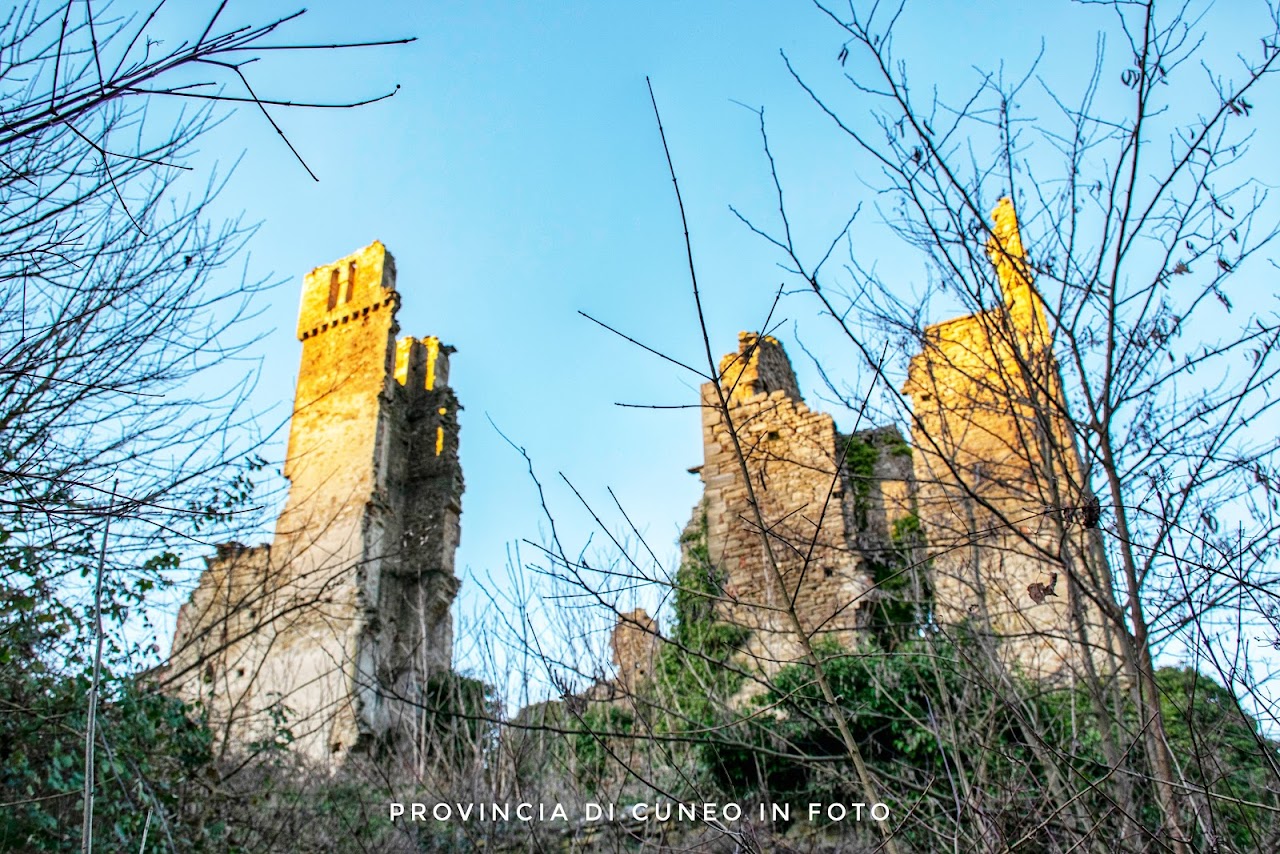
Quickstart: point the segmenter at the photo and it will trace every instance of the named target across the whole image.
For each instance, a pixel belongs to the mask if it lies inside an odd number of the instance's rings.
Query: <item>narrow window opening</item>
[[[349,262],[348,267],[348,274],[347,285],[344,302],[349,303],[353,297],[356,274],[356,262]]]
[[[331,271],[330,284],[327,306],[328,310],[333,310],[337,304],[340,290],[339,277],[339,272],[336,267]]]

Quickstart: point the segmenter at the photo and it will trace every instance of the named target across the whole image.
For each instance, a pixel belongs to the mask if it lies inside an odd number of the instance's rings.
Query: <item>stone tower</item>
[[[744,655],[766,674],[797,660],[801,652],[788,611],[793,608],[804,632],[853,648],[871,631],[892,645],[928,619],[950,631],[960,627],[986,641],[1006,665],[1034,679],[1069,678],[1073,672],[1103,674],[1115,672],[1114,636],[1103,617],[1113,587],[1096,528],[1098,515],[1071,425],[1043,304],[1034,289],[1013,206],[1007,198],[997,207],[988,252],[1000,289],[1000,303],[992,309],[930,326],[924,331],[922,352],[912,359],[904,392],[912,398],[912,444],[890,426],[841,435],[830,415],[812,411],[802,402],[788,358],[774,338],[742,332],[738,350],[721,360],[719,382],[702,387],[704,496],[684,540],[705,536],[708,573],[718,587],[714,607],[717,619],[748,629]],[[623,683],[636,666],[615,639],[615,655]]]
[[[1097,504],[1090,494],[1070,421],[1043,305],[1034,287],[1012,202],[1006,197],[993,212],[994,227],[987,249],[998,279],[1001,302],[991,309],[929,326],[924,331],[922,351],[911,360],[904,393],[912,397],[914,460],[918,512],[928,540],[938,623],[965,626],[997,643],[1005,662],[1038,679],[1062,676],[1077,668],[1110,668],[1110,633],[1105,631],[1100,609],[1113,588],[1096,530]],[[1093,648],[1096,654],[1082,657],[1080,650]]]
[[[450,349],[433,337],[396,339],[399,298],[394,259],[381,243],[309,272],[304,281],[298,330],[302,354],[284,472],[291,485],[271,543],[250,548],[234,544],[219,547],[179,617],[167,678],[184,699],[203,701],[226,744],[247,744],[287,727],[296,750],[314,762],[329,763],[376,741],[413,737],[414,703],[429,676],[450,666],[452,647],[450,607],[458,586],[454,570],[463,482],[458,457],[457,400],[447,383]]]
[[[758,668],[767,673],[800,659],[802,649],[786,611],[793,601],[804,631],[854,646],[877,594],[872,589],[878,563],[890,547],[894,523],[910,514],[910,452],[893,427],[842,436],[829,414],[812,411],[803,402],[789,361],[777,339],[743,332],[737,352],[726,355],[720,363],[720,393],[710,382],[702,387],[704,462],[699,471],[706,488],[690,530],[696,530],[704,513],[707,552],[722,589],[716,607],[718,619],[749,629],[745,652]],[[750,500],[753,495],[769,537],[767,543]],[[780,571],[777,576],[769,569],[770,559]]]

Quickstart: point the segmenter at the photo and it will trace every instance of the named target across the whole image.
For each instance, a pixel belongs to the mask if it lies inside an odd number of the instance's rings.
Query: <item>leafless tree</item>
[[[839,374],[834,353],[815,356],[831,396],[842,400],[860,424],[824,467],[833,485],[829,499],[788,508],[812,526],[811,538],[787,530],[788,513],[771,504],[758,464],[766,438],[733,418],[734,365],[714,358],[714,335],[704,329],[705,366],[684,365],[712,390],[703,400],[731,440],[749,502],[739,523],[759,536],[759,573],[787,597],[747,601],[728,585],[718,555],[685,546],[685,573],[666,572],[647,548],[614,534],[615,558],[588,560],[555,543],[544,556],[559,601],[595,606],[603,623],[635,621],[628,604],[637,587],[686,604],[653,643],[696,677],[709,652],[679,629],[691,616],[776,611],[802,642],[783,670],[727,640],[708,664],[754,687],[755,701],[717,694],[709,681],[674,693],[660,672],[637,684],[619,676],[601,707],[627,711],[579,717],[617,771],[645,791],[691,798],[725,792],[697,770],[688,745],[713,746],[767,797],[771,767],[833,768],[847,792],[896,805],[881,846],[962,850],[1264,850],[1277,844],[1277,757],[1269,651],[1276,645],[1277,451],[1274,404],[1276,313],[1257,297],[1280,220],[1257,173],[1251,121],[1276,65],[1280,22],[1271,7],[1265,32],[1239,35],[1237,66],[1205,69],[1206,11],[1190,4],[1081,3],[1074,13],[1100,33],[1097,56],[1073,91],[1050,87],[1031,72],[1014,82],[986,73],[955,103],[911,85],[894,36],[920,5],[816,6],[835,29],[832,71],[791,69],[800,90],[849,142],[884,223],[928,267],[928,288],[912,299],[878,274],[876,248],[885,237],[851,209],[847,227],[816,240],[796,234],[785,188],[786,162],[771,150],[762,113],[761,128],[778,210],[741,214],[749,229],[773,244],[804,295],[786,297],[789,312],[814,299],[823,323],[835,323],[862,364],[861,381]],[[821,524],[850,480],[852,453],[867,423],[902,425],[910,435],[920,537],[853,607],[873,610],[903,591],[895,579],[922,576],[929,593],[910,592],[898,641],[833,651],[797,602],[822,547]],[[542,659],[576,698],[600,666],[561,650]],[[884,754],[866,720],[881,701],[895,710],[880,719],[903,740]],[[851,671],[869,681],[877,698],[843,696],[832,686]],[[793,736],[825,732],[821,751]],[[749,845],[750,832],[729,828],[736,844]],[[833,107],[841,84],[852,106]]]
[[[222,3],[181,43],[163,50],[149,29],[165,11],[162,3],[145,18],[113,19],[76,4],[32,2],[10,10],[3,29],[5,105],[0,123],[0,192],[4,192],[0,245],[5,293],[3,366],[6,504],[28,534],[48,548],[74,544],[60,525],[78,529],[98,516],[117,473],[125,496],[112,514],[148,520],[138,531],[177,527],[190,534],[192,519],[221,512],[243,484],[230,480],[222,495],[208,495],[210,472],[246,455],[221,446],[227,436],[243,434],[247,418],[236,413],[245,385],[193,397],[189,379],[241,353],[249,342],[237,338],[236,323],[246,317],[262,284],[248,281],[215,293],[206,286],[233,258],[252,230],[238,221],[216,222],[204,211],[224,180],[212,174],[203,193],[181,199],[171,189],[192,158],[195,143],[219,118],[218,108],[251,103],[274,128],[272,113],[286,101],[256,96],[244,68],[259,52],[305,50],[308,45],[277,41],[295,15],[258,26],[225,25]],[[169,124],[147,119],[162,99],[185,102]],[[143,533],[135,549],[121,538],[112,553],[133,554],[151,547]],[[290,106],[351,107],[352,102]]]
[[[147,651],[112,630],[143,609],[157,587],[169,584],[180,556],[213,532],[233,531],[250,503],[257,458],[252,416],[243,405],[253,381],[233,369],[221,388],[197,387],[217,366],[231,367],[252,341],[242,330],[265,283],[237,277],[230,267],[253,229],[241,221],[215,219],[209,208],[226,175],[196,173],[195,145],[232,109],[247,106],[261,115],[268,139],[293,147],[274,120],[282,108],[352,108],[357,102],[302,102],[286,93],[255,91],[248,64],[262,55],[394,45],[410,40],[314,45],[290,40],[290,25],[302,12],[257,25],[235,25],[226,3],[208,4],[183,41],[157,38],[169,10],[162,1],[147,12],[120,17],[105,4],[29,1],[8,9],[0,23],[0,238],[0,428],[3,432],[0,495],[3,561],[0,584],[7,714],[17,723],[42,714],[41,674],[78,672],[104,622],[82,613],[87,573],[111,521],[99,611],[105,617],[108,670],[145,662]],[[31,761],[55,761],[59,736],[50,730],[22,748]],[[13,802],[23,808],[70,793],[45,793]],[[52,765],[34,768],[42,787],[50,783]],[[109,736],[100,728],[99,748],[111,751]],[[390,97],[387,90],[359,104]]]
[[[880,6],[818,7],[837,28],[842,44],[837,60],[861,110],[859,121],[844,118],[812,81],[788,65],[802,89],[873,167],[867,180],[881,192],[879,210],[905,244],[927,258],[935,287],[975,321],[967,334],[941,324],[925,328],[922,309],[877,276],[852,228],[833,241],[850,249],[842,270],[796,249],[776,167],[780,225],[759,227],[874,370],[873,331],[923,354],[906,377],[912,401],[888,394],[890,416],[912,423],[917,452],[930,462],[919,488],[958,498],[981,512],[930,545],[937,565],[955,564],[951,550],[994,527],[1003,548],[1049,561],[1059,574],[1021,577],[1026,593],[1007,610],[1033,610],[1060,574],[1074,613],[1064,639],[1099,648],[1101,634],[1119,639],[1103,658],[1115,657],[1129,690],[1123,701],[1103,690],[1104,673],[1087,666],[1077,674],[1091,694],[1111,767],[1106,776],[1125,832],[1154,832],[1147,845],[1226,846],[1218,806],[1244,793],[1213,791],[1199,758],[1172,755],[1167,707],[1186,713],[1187,697],[1161,696],[1154,658],[1163,650],[1213,674],[1274,727],[1265,676],[1247,665],[1257,654],[1256,634],[1275,638],[1273,586],[1276,537],[1273,403],[1275,312],[1242,296],[1266,270],[1278,219],[1265,191],[1249,170],[1252,103],[1271,85],[1278,22],[1240,42],[1237,66],[1206,74],[1201,52],[1206,11],[1189,4],[1101,3],[1078,9],[1083,24],[1104,30],[1092,70],[1070,96],[1030,74],[1014,84],[987,73],[958,104],[919,94],[895,50],[895,31],[912,9]],[[1021,235],[988,213],[1004,195],[1022,221]],[[1035,463],[1020,483],[999,472],[1001,457]],[[1145,801],[1138,788],[1153,791],[1162,819],[1158,831],[1142,819]],[[924,399],[948,387],[971,398],[967,408]],[[1108,38],[1131,63],[1112,81]],[[1275,772],[1274,748],[1258,735],[1258,761]],[[1137,709],[1137,727],[1119,725],[1125,702]],[[1032,118],[1017,106],[1025,100],[1043,109]],[[974,351],[1003,353],[999,366]],[[991,430],[993,416],[1016,429]]]

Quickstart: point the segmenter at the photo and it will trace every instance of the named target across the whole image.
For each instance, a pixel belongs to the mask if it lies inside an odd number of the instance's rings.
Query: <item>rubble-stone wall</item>
[[[655,668],[660,640],[657,623],[643,608],[621,614],[611,637],[611,649],[613,662],[617,668],[617,683],[623,694],[630,695],[638,685],[651,677]]]
[[[996,210],[989,251],[1003,302],[994,309],[927,327],[922,352],[911,360],[905,392],[913,401],[911,446],[892,426],[841,436],[830,415],[810,410],[802,400],[788,358],[775,338],[743,332],[737,350],[720,361],[720,382],[702,387],[704,498],[695,511],[696,524],[704,512],[713,580],[719,588],[715,617],[750,630],[743,658],[767,675],[801,655],[791,611],[810,637],[830,636],[850,648],[859,642],[884,587],[876,584],[876,571],[913,572],[912,584],[895,583],[896,595],[932,599],[934,621],[947,629],[961,625],[987,639],[1007,664],[1036,679],[1067,677],[1076,669],[1115,672],[1114,639],[1101,615],[1113,587],[1096,528],[1096,512],[1070,423],[1043,307],[1034,289],[1013,208],[1006,198]],[[633,665],[617,655],[621,671]]]
[[[837,432],[831,415],[810,410],[802,400],[788,358],[777,340],[743,332],[738,350],[722,360],[720,390],[710,383],[702,388],[704,461],[699,473],[704,483],[708,550],[722,593],[715,606],[718,618],[751,630],[743,654],[766,673],[799,660],[802,650],[790,612],[795,611],[803,632],[853,645],[866,621],[864,611],[875,595],[868,561],[888,547],[893,521],[910,513],[910,460],[887,449],[905,445],[892,427],[845,437]],[[854,458],[862,462],[860,471],[850,467]]]
[[[175,691],[186,699],[203,701],[228,744],[248,744],[285,725],[292,731],[295,749],[314,761],[332,762],[378,738],[393,739],[410,733],[415,723],[412,703],[430,673],[449,667],[453,640],[449,608],[458,586],[453,570],[463,485],[458,458],[457,400],[448,385],[448,348],[434,338],[396,340],[398,297],[394,259],[377,241],[356,253],[310,272],[304,282],[298,332],[303,348],[285,468],[291,486],[270,546],[220,546],[180,615],[167,675]]]

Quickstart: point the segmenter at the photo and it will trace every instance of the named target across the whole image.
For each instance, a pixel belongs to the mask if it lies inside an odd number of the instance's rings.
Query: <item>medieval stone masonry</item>
[[[902,392],[912,400],[911,444],[893,426],[839,434],[831,416],[806,407],[787,356],[774,338],[742,332],[737,351],[722,358],[719,383],[702,386],[704,462],[699,470],[705,491],[684,538],[704,534],[709,574],[716,588],[715,618],[750,630],[738,663],[767,674],[803,658],[794,619],[811,639],[828,638],[851,650],[883,624],[885,599],[896,599],[896,616],[976,639],[1012,669],[1037,680],[1071,679],[1073,674],[1115,672],[1114,640],[1102,617],[1112,586],[1096,528],[1097,514],[1068,418],[1043,306],[1033,287],[1012,203],[1004,198],[993,214],[995,229],[987,246],[1002,303],[993,309],[928,327]],[[644,664],[630,659],[630,651],[648,651],[634,636],[652,621],[629,618],[619,623],[612,649],[625,688]]]
[[[838,433],[831,415],[810,410],[801,399],[788,358],[777,340],[743,332],[737,353],[726,354],[720,365],[720,393],[712,383],[702,388],[704,463],[699,471],[706,488],[697,516],[705,515],[707,549],[723,595],[717,602],[717,618],[751,630],[744,653],[766,673],[799,659],[801,651],[788,611],[793,605],[805,632],[825,635],[852,647],[863,624],[864,607],[875,599],[873,562],[889,548],[892,525],[910,513],[911,458],[905,442],[895,429],[868,430],[852,437]],[[851,452],[868,463],[859,471],[841,463]]]
[[[912,398],[914,475],[920,518],[928,539],[938,622],[944,625],[965,625],[998,641],[1007,662],[1036,677],[1065,676],[1090,670],[1114,670],[1114,639],[1101,615],[1113,588],[1097,529],[1097,502],[1091,494],[1066,407],[1043,305],[1032,284],[1013,205],[1004,198],[993,213],[995,227],[987,248],[1000,285],[1001,306],[925,328],[922,352],[912,359],[904,392]]]
[[[189,601],[181,608],[167,675],[180,697],[203,703],[222,739],[239,745],[270,737],[287,726],[299,753],[321,764],[341,760],[349,751],[413,736],[416,701],[431,675],[450,666],[452,647],[451,605],[458,585],[454,572],[463,481],[458,459],[457,401],[448,384],[449,348],[433,337],[398,339],[395,261],[382,244],[377,242],[349,256],[314,270],[305,278],[298,329],[302,355],[284,472],[291,485],[271,543],[249,548],[236,543],[219,547]]]
[[[988,248],[1000,294],[995,308],[925,328],[903,392],[912,402],[910,442],[893,426],[840,434],[831,415],[812,410],[802,400],[790,362],[777,339],[746,332],[720,364],[720,377],[701,389],[704,495],[685,535],[698,543],[714,619],[745,629],[738,664],[768,675],[803,658],[802,635],[854,648],[899,621],[918,630],[965,631],[1016,671],[1040,680],[1114,670],[1113,640],[1102,617],[1113,588],[1096,529],[1097,511],[1066,408],[1043,306],[1032,285],[1012,205],[1002,199]],[[457,401],[448,384],[449,349],[433,337],[398,339],[396,273],[392,256],[377,242],[305,278],[298,330],[302,355],[285,469],[290,493],[269,545],[221,545],[181,613],[166,676],[182,697],[203,703],[225,743],[245,745],[288,729],[300,754],[326,764],[374,744],[413,743],[427,680],[450,666],[462,478],[458,457]],[[618,676],[598,698],[620,699],[652,676],[660,638],[658,623],[641,609],[623,615],[611,641]]]

